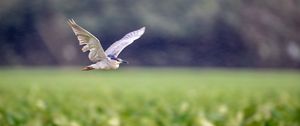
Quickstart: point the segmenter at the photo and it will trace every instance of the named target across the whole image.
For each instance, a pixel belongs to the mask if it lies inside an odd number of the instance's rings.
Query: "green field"
[[[300,73],[295,71],[245,70],[221,70],[197,69],[166,69],[162,68],[150,69],[144,69],[130,68],[113,71],[102,71],[82,72],[76,69],[14,69],[2,68],[0,71],[0,126],[224,126],[300,126]]]

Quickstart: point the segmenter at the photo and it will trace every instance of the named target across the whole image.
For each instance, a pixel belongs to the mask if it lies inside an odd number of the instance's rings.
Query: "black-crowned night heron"
[[[88,56],[91,61],[95,63],[85,67],[82,70],[86,71],[96,69],[103,69],[108,70],[115,69],[119,68],[119,64],[123,63],[127,63],[128,62],[121,59],[117,57],[123,49],[132,43],[143,35],[145,31],[145,27],[143,27],[135,31],[129,33],[119,40],[115,42],[105,51],[103,49],[101,45],[99,40],[93,35],[78,25],[77,25],[73,19],[72,19],[68,21],[68,23],[77,37],[80,45],[84,45],[82,49],[83,52],[90,51]]]

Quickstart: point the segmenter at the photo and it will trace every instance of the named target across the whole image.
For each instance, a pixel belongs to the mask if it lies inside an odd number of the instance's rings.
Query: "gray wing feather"
[[[96,62],[102,60],[106,58],[106,55],[101,45],[99,40],[94,36],[86,30],[81,27],[75,23],[76,22],[72,19],[67,21],[69,22],[68,23],[77,37],[77,38],[79,41],[79,45],[84,45],[82,49],[83,52],[90,51],[88,56],[89,58],[92,62]]]
[[[135,31],[133,31],[127,34],[122,38],[119,40],[115,42],[105,51],[106,55],[113,55],[117,57],[123,49],[132,43],[137,39],[141,37],[144,33],[145,31],[145,27],[143,27]]]

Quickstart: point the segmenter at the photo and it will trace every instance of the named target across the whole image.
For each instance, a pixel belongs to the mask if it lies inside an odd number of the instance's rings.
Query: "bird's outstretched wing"
[[[91,61],[94,62],[96,62],[105,59],[106,57],[105,53],[101,45],[99,40],[94,36],[86,30],[81,27],[75,23],[76,22],[72,19],[67,21],[69,22],[68,23],[77,37],[79,41],[79,45],[84,45],[82,49],[83,52],[90,51],[88,56]]]
[[[119,40],[115,42],[105,51],[106,55],[113,55],[117,57],[123,49],[132,43],[137,39],[141,37],[144,33],[145,31],[145,27],[143,27],[135,31],[133,31],[127,34],[122,38]]]

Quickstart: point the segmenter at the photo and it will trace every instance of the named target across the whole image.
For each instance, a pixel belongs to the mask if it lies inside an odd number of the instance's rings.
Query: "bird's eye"
[[[113,57],[109,58],[112,60],[119,61],[117,58]]]

